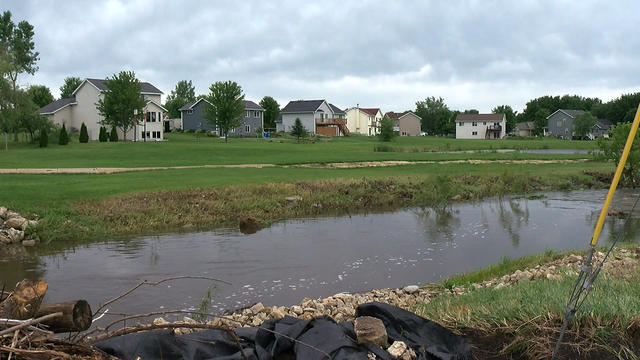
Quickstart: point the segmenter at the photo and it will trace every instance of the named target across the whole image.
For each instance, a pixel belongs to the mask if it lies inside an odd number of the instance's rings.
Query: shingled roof
[[[141,86],[141,93],[158,94],[162,94],[164,93],[153,85],[147,82],[140,82]],[[90,82],[94,86],[101,91],[105,91],[109,89],[106,87],[105,79],[101,79],[87,78],[86,81]]]
[[[458,114],[455,121],[501,121],[504,119],[505,115],[503,114]]]
[[[290,101],[279,113],[296,113],[311,112],[315,112],[325,100],[298,100],[294,101]]]
[[[58,111],[67,106],[74,104],[76,104],[76,100],[75,97],[68,97],[70,98],[65,98],[57,100],[43,107],[39,110],[39,114],[44,115],[48,114],[52,114]]]
[[[374,116],[381,110],[378,108],[359,108],[361,111],[369,115]]]
[[[330,103],[328,103],[332,110],[335,114],[345,114],[345,112],[336,106]]]

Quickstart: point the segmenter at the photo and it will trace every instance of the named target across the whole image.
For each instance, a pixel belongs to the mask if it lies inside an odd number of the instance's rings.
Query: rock
[[[23,246],[28,247],[34,246],[36,245],[36,241],[34,239],[30,239],[28,240],[23,240],[22,243]]]
[[[20,230],[24,230],[25,229],[27,224],[27,220],[25,218],[21,217],[11,217],[5,221],[4,226],[8,228],[12,228]]]
[[[459,194],[458,194],[454,196],[449,200],[454,201],[460,201],[462,198],[463,197]]]
[[[386,329],[382,321],[376,317],[363,316],[355,319],[354,324],[354,328],[357,338],[357,343],[361,344],[365,343],[369,343],[386,348],[388,339]]]
[[[38,221],[36,220],[28,220],[26,226],[26,227],[30,228],[34,228],[38,226]]]
[[[302,307],[295,305],[291,307],[291,310],[294,314],[298,315],[302,315],[303,314],[303,310]]]
[[[404,292],[409,294],[413,294],[419,291],[419,286],[415,285],[407,285],[409,286],[405,286],[403,289]]]
[[[368,352],[367,355],[368,360],[376,360],[377,358],[375,354],[370,352]]]
[[[185,323],[193,324],[197,324],[198,322],[191,318],[186,316],[185,317],[184,315],[183,320]]]
[[[239,227],[240,231],[244,234],[253,234],[257,232],[261,227],[257,220],[251,217],[240,217],[239,220]]]
[[[505,285],[505,284],[501,282],[502,283],[497,284],[494,288],[494,289],[498,290],[496,289],[500,289],[506,286]]]
[[[270,314],[272,318],[277,319],[283,318],[286,315],[278,308],[274,307],[273,309],[272,307]]]
[[[5,216],[5,220],[7,220],[11,218],[20,217],[21,217],[20,214],[14,211],[7,211]]]
[[[13,228],[9,228],[7,231],[9,237],[12,241],[13,243],[17,243],[23,240],[24,238],[24,231],[18,230]]]
[[[153,319],[153,324],[156,325],[161,325],[168,324],[168,323],[164,318],[160,317]]]
[[[7,208],[5,207],[0,207],[0,218],[4,220],[5,219],[6,219],[7,212]]]
[[[262,320],[260,318],[256,317],[255,316],[252,320],[252,325],[255,326],[260,326],[262,324]]]
[[[399,358],[407,350],[407,346],[404,342],[400,341],[394,341],[394,342],[387,350],[388,353],[395,358]]]
[[[260,302],[258,302],[249,309],[253,314],[257,314],[264,310],[265,309],[264,305]]]
[[[301,196],[297,195],[293,196],[291,196],[285,197],[285,200],[289,202],[295,202],[302,201],[303,199]]]
[[[11,237],[9,236],[8,231],[4,230],[2,231],[0,231],[0,243],[3,244],[11,244],[13,241]]]

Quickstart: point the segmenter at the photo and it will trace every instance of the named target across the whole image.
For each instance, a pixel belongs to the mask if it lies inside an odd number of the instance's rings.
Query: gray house
[[[573,120],[578,116],[586,112],[582,110],[575,110],[559,109],[547,117],[548,125],[548,135],[564,139],[572,139],[574,132],[574,127]],[[608,131],[612,124],[607,119],[598,119],[591,132],[591,133],[586,136],[590,139],[593,139],[604,136],[608,136]]]
[[[332,104],[324,100],[298,100],[296,101],[290,101],[280,112],[281,115],[276,122],[277,131],[289,131],[294,124],[296,119],[299,118],[304,126],[309,132],[320,135],[331,136],[349,136],[349,131],[346,125],[346,115],[344,111]]]
[[[194,102],[187,104],[179,109],[181,113],[181,126],[183,130],[201,130],[210,131],[218,133],[218,129],[214,125],[210,124],[204,116],[204,109],[206,105],[211,106],[211,103],[205,99],[199,99]],[[263,117],[264,109],[256,103],[248,100],[244,100],[245,112],[243,118],[242,125],[229,131],[229,136],[234,136],[251,137],[256,136],[256,131],[259,127],[263,128]]]

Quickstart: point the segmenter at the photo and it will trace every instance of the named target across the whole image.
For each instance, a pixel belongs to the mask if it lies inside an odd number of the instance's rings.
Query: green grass
[[[226,144],[223,139],[208,137],[198,134],[173,133],[166,134],[167,142],[134,143],[130,142],[104,143],[92,142],[83,145],[75,141],[66,146],[53,145],[43,149],[23,142],[11,143],[8,151],[0,151],[0,168],[55,168],[84,167],[136,167],[263,163],[281,164],[370,161],[383,160],[430,160],[493,159],[572,159],[589,157],[584,154],[573,155],[476,153],[432,153],[435,152],[510,149],[595,149],[595,142],[551,139],[517,140],[459,140],[448,138],[424,137],[398,137],[392,142],[383,144],[392,151],[376,152],[373,148],[382,144],[377,138],[360,136],[333,138],[320,138],[314,143],[299,144],[289,138],[261,139],[248,138],[242,139],[231,139]]]

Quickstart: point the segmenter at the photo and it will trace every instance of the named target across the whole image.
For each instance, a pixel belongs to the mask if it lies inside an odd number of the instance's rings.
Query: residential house
[[[290,101],[280,112],[281,116],[277,121],[277,131],[290,131],[298,117],[303,125],[310,133],[329,136],[348,136],[350,132],[346,125],[346,113],[334,105],[329,103],[325,100],[299,100],[295,101]]]
[[[72,97],[58,100],[41,108],[38,113],[45,116],[55,124],[59,126],[65,125],[69,132],[75,133],[79,132],[82,122],[86,126],[90,140],[98,140],[99,132],[103,118],[99,113],[97,107],[97,101],[104,98],[104,93],[108,90],[105,80],[86,78],[72,94]],[[167,111],[161,104],[161,96],[163,92],[148,82],[141,82],[141,96],[146,102],[143,113],[138,115],[134,131],[127,136],[129,140],[140,140],[145,139],[162,140],[164,135],[163,120]],[[118,129],[119,137],[123,138],[124,134]]]
[[[392,112],[388,112],[384,115],[388,117],[394,122],[394,131],[398,133],[398,135],[403,136],[421,136],[421,117],[410,111],[406,111],[402,113]]]
[[[560,138],[567,139],[572,139],[574,131],[573,121],[578,115],[584,114],[584,110],[579,110],[559,109],[547,117],[548,135]]]
[[[609,138],[609,131],[612,126],[612,124],[609,120],[605,119],[598,119],[594,125],[592,131],[588,136],[589,139],[593,140],[599,137]]]
[[[350,132],[363,135],[374,136],[379,133],[379,128],[383,115],[379,108],[361,108],[357,106],[346,110],[346,125]]]
[[[183,130],[201,130],[219,133],[215,125],[210,124],[206,118],[204,109],[206,105],[213,106],[208,100],[202,98],[185,105],[179,109],[181,113],[180,123]],[[256,136],[256,129],[260,128],[264,128],[264,109],[253,101],[244,100],[244,107],[245,111],[243,115],[242,124],[238,127],[230,130],[228,135],[244,137],[251,136]]]
[[[455,121],[456,125],[456,139],[501,139],[505,137],[506,125],[506,118],[505,114],[458,114]]]
[[[517,136],[524,137],[529,137],[534,136],[534,132],[535,126],[534,122],[522,122],[517,124],[516,125],[513,135]]]

